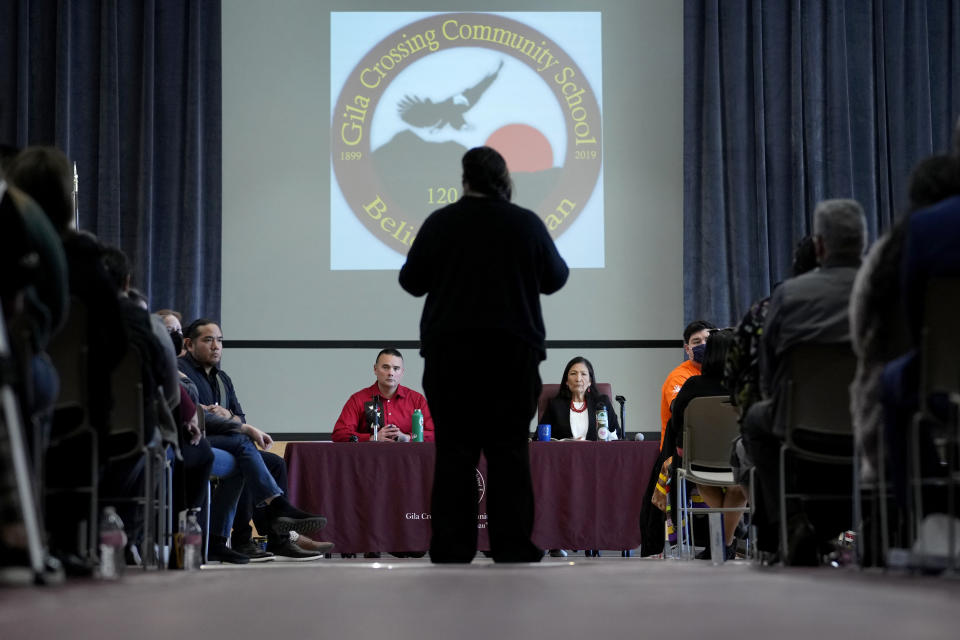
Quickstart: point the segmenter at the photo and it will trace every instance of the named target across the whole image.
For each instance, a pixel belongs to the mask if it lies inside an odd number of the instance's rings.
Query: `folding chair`
[[[88,311],[85,304],[79,298],[71,297],[67,321],[62,329],[52,339],[48,347],[48,353],[56,368],[60,378],[60,388],[54,411],[59,415],[66,415],[76,427],[54,435],[49,447],[69,449],[71,455],[86,455],[89,463],[89,479],[85,482],[75,482],[62,487],[48,485],[45,489],[45,495],[74,494],[85,495],[90,503],[86,522],[81,522],[79,549],[85,550],[88,559],[96,559],[98,551],[98,509],[99,471],[98,434],[89,421],[88,370]]]
[[[5,376],[0,382],[0,433],[6,437],[6,442],[0,443],[0,449],[9,455],[0,460],[7,468],[2,473],[7,473],[9,469],[15,479],[17,500],[26,535],[28,556],[31,570],[37,583],[44,583],[44,567],[46,551],[42,539],[39,514],[37,509],[22,426],[19,404],[12,388]],[[7,339],[7,333],[2,306],[0,304],[0,365],[0,375],[7,371],[6,362],[11,355]]]
[[[853,474],[853,434],[850,414],[849,389],[856,367],[856,359],[848,343],[832,344],[801,343],[792,347],[786,355],[787,380],[783,390],[783,417],[786,436],[780,450],[779,483],[781,560],[786,563],[788,550],[787,513],[787,500],[794,499],[803,501],[816,500],[850,501],[852,515],[853,505],[852,488],[841,492],[815,492],[789,488],[786,481],[789,476],[787,464],[794,461],[803,461],[814,464],[814,469],[823,465],[831,467],[850,466],[850,479]]]
[[[706,507],[694,509],[688,503],[688,494],[685,480],[701,485],[724,487],[734,487],[739,485],[734,481],[733,470],[730,464],[731,444],[740,432],[738,411],[730,404],[728,396],[697,397],[689,403],[684,413],[684,424],[682,466],[676,470],[679,495],[678,524],[679,529],[678,540],[681,558],[686,548],[688,558],[693,557],[693,536],[692,515],[734,512],[749,513],[749,507]]]
[[[948,524],[946,570],[951,573],[957,570],[957,550],[955,540],[956,492],[960,477],[957,458],[958,434],[960,427],[960,350],[957,346],[955,325],[960,308],[960,277],[942,277],[929,280],[925,294],[923,327],[921,331],[919,407],[911,423],[908,460],[912,502],[908,507],[911,517],[911,528],[914,540],[918,540],[920,523],[924,517],[923,490],[924,486],[941,486],[946,488]],[[932,426],[934,439],[945,473],[938,477],[924,477],[920,459],[920,432],[922,423]],[[944,421],[934,414],[930,401],[938,396],[946,399],[949,416]],[[939,567],[941,559],[928,555],[921,542],[915,560],[923,566],[930,564]]]
[[[144,414],[144,390],[141,357],[137,349],[130,345],[125,356],[112,375],[112,384],[114,404],[110,420],[110,462],[118,462],[137,456],[144,456],[143,493],[136,497],[100,497],[102,503],[134,502],[142,505],[144,511],[143,556],[143,569],[148,568],[152,564],[161,570],[166,568],[164,553],[157,553],[157,546],[165,543],[165,523],[169,522],[169,482],[167,468],[166,448],[162,441],[159,428],[153,429],[153,436],[148,442],[145,438],[146,422]]]

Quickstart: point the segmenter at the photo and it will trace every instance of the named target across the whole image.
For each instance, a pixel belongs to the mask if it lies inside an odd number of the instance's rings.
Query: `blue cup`
[[[551,424],[539,424],[537,427],[537,441],[550,441],[551,437]]]

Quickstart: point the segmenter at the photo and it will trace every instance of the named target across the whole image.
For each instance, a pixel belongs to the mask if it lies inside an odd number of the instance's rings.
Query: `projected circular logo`
[[[555,239],[566,231],[591,200],[598,182],[602,161],[602,122],[598,99],[580,66],[553,40],[527,24],[499,15],[476,13],[446,13],[405,24],[372,46],[347,75],[334,105],[331,139],[333,171],[345,204],[370,233],[401,254],[407,253],[421,223],[432,211],[457,200],[461,194],[460,158],[469,147],[485,145],[495,148],[506,158],[514,183],[513,201],[538,213]],[[483,233],[483,221],[477,220],[477,233]]]

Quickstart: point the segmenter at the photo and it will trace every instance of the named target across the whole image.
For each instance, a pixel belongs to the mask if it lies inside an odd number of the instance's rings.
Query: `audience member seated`
[[[412,435],[412,415],[418,408],[423,414],[423,441],[434,441],[434,426],[426,400],[423,395],[399,384],[404,372],[402,355],[397,349],[385,348],[378,353],[373,369],[377,381],[372,385],[354,393],[346,402],[332,432],[332,440],[336,442],[359,441],[369,441],[373,439],[372,425],[376,422],[378,426],[377,440],[381,442],[410,442]]]
[[[905,353],[912,347],[903,300],[901,270],[904,243],[910,218],[915,211],[928,207],[960,192],[960,158],[947,155],[937,155],[923,160],[914,168],[909,181],[910,210],[885,234],[878,239],[866,256],[854,284],[850,306],[852,346],[858,359],[856,376],[851,386],[851,414],[861,460],[861,479],[869,481],[875,478],[878,460],[879,442],[884,426],[882,379],[884,365]],[[905,466],[900,456],[888,456],[889,470],[902,504],[905,482]],[[890,432],[885,449],[889,452],[906,452],[906,441],[902,435]]]
[[[854,200],[827,200],[818,204],[814,213],[814,235],[820,268],[784,282],[773,292],[767,313],[760,351],[760,387],[764,399],[754,404],[741,422],[744,459],[740,460],[741,470],[755,466],[757,482],[754,525],[758,528],[758,548],[770,552],[778,551],[779,497],[779,452],[784,435],[784,426],[775,420],[785,372],[782,366],[785,354],[792,346],[805,343],[826,344],[850,343],[849,305],[852,286],[861,260],[866,236],[866,224],[862,207]],[[804,514],[793,514],[789,529],[795,532],[804,532],[803,539],[795,535],[791,547],[810,551],[803,558],[791,553],[790,562],[815,563],[819,561],[819,544],[839,534],[841,520],[829,509],[807,509]],[[786,561],[788,550],[780,550]]]
[[[149,381],[151,390],[162,386],[164,400],[171,410],[178,405],[180,398],[176,359],[169,333],[161,320],[147,312],[147,307],[141,294],[131,287],[131,275],[128,261],[124,252],[117,247],[105,246],[102,251],[102,258],[106,272],[121,303],[121,317],[126,327],[131,344],[137,347],[149,371],[145,371],[145,381]]]
[[[667,429],[664,448],[672,448],[674,452],[673,465],[675,469],[682,466],[682,451],[685,422],[685,412],[690,402],[695,398],[713,396],[730,396],[724,377],[724,367],[730,346],[734,340],[734,332],[731,328],[711,332],[706,345],[702,367],[701,375],[690,377],[684,384],[674,401],[673,413]],[[696,489],[706,505],[713,508],[739,508],[747,504],[747,493],[740,487],[720,487],[696,484]],[[736,555],[735,537],[743,514],[736,512],[723,513],[726,559],[734,559]],[[696,557],[710,560],[710,547],[708,546]],[[665,508],[664,494],[656,492],[658,506]]]
[[[322,557],[319,552],[304,550],[291,539],[290,532],[309,533],[326,525],[326,518],[304,512],[291,504],[284,496],[285,492],[271,473],[267,466],[282,466],[284,476],[286,471],[282,458],[256,448],[269,448],[273,441],[268,434],[247,423],[230,377],[220,368],[223,336],[218,324],[208,319],[197,319],[188,328],[183,342],[187,353],[178,360],[180,369],[195,384],[199,403],[204,410],[207,438],[213,447],[224,450],[234,456],[244,480],[244,492],[249,494],[258,531],[268,535],[268,552],[288,559],[301,560]],[[230,560],[225,537],[211,535],[208,558]],[[263,552],[249,543],[249,538],[233,548],[238,552],[259,557]],[[250,519],[249,515],[244,519],[239,515],[246,500],[241,494],[237,519],[246,524]]]
[[[115,295],[120,301],[120,316],[126,330],[130,346],[140,355],[143,392],[144,442],[149,443],[155,440],[172,449],[167,453],[175,458],[181,458],[179,426],[171,419],[181,400],[181,391],[177,379],[176,361],[169,336],[158,319],[151,317],[141,305],[129,298],[131,276],[126,256],[119,248],[104,245],[100,256]],[[102,480],[102,495],[124,498],[141,494],[144,480],[142,456],[133,456],[107,463]],[[116,505],[117,511],[124,523],[131,544],[139,546],[142,524],[142,511],[135,504],[122,502]],[[201,452],[194,447],[188,454],[192,464],[209,465],[212,454],[207,450]],[[123,441],[110,441],[104,449],[112,455],[124,452],[129,448],[129,442]]]
[[[735,337],[728,351],[724,375],[730,394],[732,404],[738,408],[741,422],[753,404],[763,398],[760,389],[760,371],[759,356],[764,323],[771,298],[767,296],[753,304],[736,328]],[[795,249],[792,266],[792,277],[796,277],[817,268],[817,260],[815,244],[812,236],[808,235],[802,238]],[[734,444],[731,459],[735,480],[746,484],[745,474],[750,470],[742,470],[739,465],[743,452],[742,439],[738,436]]]
[[[3,298],[11,354],[19,364],[19,377],[14,382],[16,392],[20,399],[27,425],[36,425],[36,429],[27,428],[25,435],[31,452],[45,451],[51,425],[53,404],[58,390],[58,375],[46,352],[50,338],[59,331],[65,321],[69,305],[68,273],[66,259],[59,234],[43,211],[26,194],[4,180],[4,168],[12,163],[15,149],[4,147],[0,151],[0,219],[4,232],[0,250],[9,262],[3,272],[10,295]],[[35,452],[32,459],[39,459]]]
[[[179,312],[169,309],[159,309],[153,313],[160,318],[167,330],[171,336],[179,336],[179,346],[176,346],[175,350],[178,358],[184,354],[183,347],[182,316]],[[175,340],[175,345],[178,343]]]
[[[619,429],[619,425],[612,401],[604,394],[599,394],[593,384],[596,380],[593,367],[589,360],[581,356],[577,356],[568,362],[563,372],[561,384],[556,397],[549,400],[540,423],[551,425],[551,438],[559,440],[569,439],[576,440],[616,440]],[[598,433],[596,422],[596,413],[602,407],[606,407],[608,418],[608,433]]]
[[[94,235],[84,232],[78,232],[73,229],[74,210],[72,186],[73,176],[69,161],[61,151],[53,147],[28,147],[16,155],[6,170],[7,179],[35,200],[46,214],[61,237],[68,266],[69,293],[85,303],[89,317],[88,326],[88,345],[91,353],[97,353],[98,357],[89,359],[89,380],[107,380],[125,354],[127,338],[120,315],[119,302],[101,261],[101,246]],[[105,433],[108,415],[112,402],[108,384],[89,384],[88,388],[89,398],[89,422]],[[55,431],[59,428],[55,417]]]
[[[3,167],[9,158],[5,147],[0,156],[0,298],[2,303],[4,339],[11,351],[4,356],[0,384],[11,387],[14,392],[26,442],[23,457],[30,462],[40,462],[45,454],[53,406],[56,397],[59,377],[46,352],[48,340],[63,322],[68,304],[66,262],[59,236],[44,213],[30,198],[4,180]],[[27,566],[26,534],[14,470],[9,427],[6,420],[0,420],[0,566]],[[31,464],[28,472],[37,496],[42,495],[42,470]]]
[[[127,334],[120,317],[119,302],[102,265],[100,244],[92,234],[72,229],[74,214],[72,169],[66,156],[55,147],[27,147],[16,155],[6,168],[6,179],[28,195],[40,206],[61,238],[68,268],[69,294],[85,304],[88,352],[97,356],[87,358],[87,381],[107,381],[127,351]],[[80,559],[77,535],[78,523],[87,517],[87,509],[81,502],[62,494],[48,496],[44,509],[50,547],[53,553],[64,560],[68,572],[88,574],[92,569],[88,560]],[[58,411],[54,413],[51,435],[52,448],[48,452],[45,473],[47,481],[59,486],[83,485],[89,481],[91,461],[77,456],[72,448],[55,446],[63,434],[72,432],[77,426],[78,417],[75,411]],[[107,451],[103,448],[108,442],[108,419],[112,404],[110,384],[87,384],[86,421],[99,433],[100,459],[105,460]]]
[[[734,339],[729,347],[724,374],[730,393],[732,404],[738,408],[742,417],[754,403],[762,398],[759,386],[759,352],[762,333],[770,298],[768,295],[754,303],[737,326]],[[815,244],[812,236],[806,235],[799,241],[794,251],[791,273],[792,277],[801,275],[817,267]]]
[[[662,449],[667,425],[672,413],[672,403],[683,384],[688,378],[694,375],[699,375],[706,341],[710,330],[715,329],[714,325],[704,320],[698,320],[688,324],[683,333],[683,348],[688,359],[684,361],[670,372],[662,385],[660,410],[661,424],[661,431],[660,444]]]
[[[914,413],[920,408],[921,344],[925,320],[924,311],[927,283],[936,277],[960,277],[960,195],[956,195],[914,213],[907,222],[901,267],[902,299],[905,307],[910,350],[886,365],[883,374],[883,402],[891,465],[896,471],[906,468],[907,438]],[[922,476],[940,475],[946,472],[933,441],[932,425],[925,422],[921,425],[919,456]],[[940,393],[924,400],[935,420],[946,421],[951,417],[949,399]],[[930,489],[924,497],[924,515],[944,509],[942,490]]]

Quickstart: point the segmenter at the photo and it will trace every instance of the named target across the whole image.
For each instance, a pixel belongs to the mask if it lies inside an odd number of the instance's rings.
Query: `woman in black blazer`
[[[556,439],[598,440],[596,421],[596,413],[602,406],[607,410],[609,435],[606,439],[616,439],[619,429],[619,425],[613,405],[609,397],[596,391],[594,384],[596,380],[592,364],[584,357],[578,356],[569,361],[564,370],[559,391],[556,397],[549,400],[540,423],[551,425],[551,438]]]

